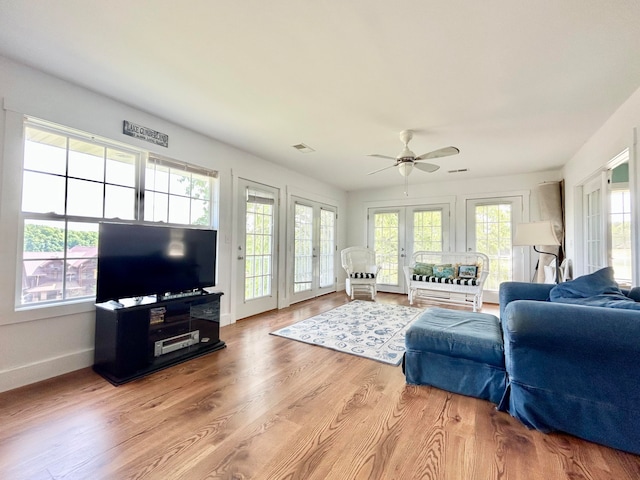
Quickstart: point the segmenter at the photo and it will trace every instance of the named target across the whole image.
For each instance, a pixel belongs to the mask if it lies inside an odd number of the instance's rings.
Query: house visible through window
[[[129,222],[161,222],[173,224],[212,226],[212,208],[213,188],[216,172],[156,157],[147,152],[39,121],[30,120],[25,123],[25,133],[21,213],[22,239],[21,277],[17,305],[53,303],[95,296],[97,270],[98,224],[105,220]]]

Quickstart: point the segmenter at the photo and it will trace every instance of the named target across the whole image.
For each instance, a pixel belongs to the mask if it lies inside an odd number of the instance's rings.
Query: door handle
[[[237,258],[238,260],[242,260],[245,258],[242,256],[238,256]]]

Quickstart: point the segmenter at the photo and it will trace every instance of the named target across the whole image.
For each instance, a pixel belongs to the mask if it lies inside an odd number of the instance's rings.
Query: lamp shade
[[[538,221],[540,222],[523,223],[517,224],[515,233],[512,244],[514,246],[560,245],[560,242],[557,237],[550,221]]]

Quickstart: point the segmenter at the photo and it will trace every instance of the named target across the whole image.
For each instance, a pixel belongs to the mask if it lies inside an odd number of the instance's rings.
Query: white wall
[[[347,237],[348,245],[361,245],[366,243],[367,207],[387,205],[419,205],[448,202],[453,204],[451,210],[451,221],[454,231],[454,237],[451,241],[452,249],[465,251],[466,247],[465,214],[465,199],[475,196],[482,197],[489,195],[498,196],[508,196],[512,194],[525,192],[529,194],[529,205],[525,205],[523,209],[528,212],[531,220],[538,219],[538,201],[534,189],[539,183],[561,180],[561,171],[547,171],[523,175],[469,179],[457,179],[427,183],[417,183],[422,178],[428,179],[428,175],[418,171],[410,174],[409,197],[403,195],[402,179],[398,174],[398,187],[352,192],[348,193],[348,207],[347,214],[349,218]]]
[[[0,56],[0,97],[3,101],[4,110],[0,116],[0,133],[3,147],[0,153],[0,331],[0,392],[92,365],[94,338],[94,306],[89,302],[71,305],[15,311],[14,302],[17,273],[18,234],[20,201],[19,187],[21,179],[22,123],[23,114],[29,115],[152,151],[164,156],[218,170],[220,175],[219,248],[219,282],[215,290],[224,292],[221,307],[223,325],[234,322],[234,298],[232,271],[235,267],[233,242],[235,221],[233,217],[233,190],[239,176],[279,188],[281,192],[281,220],[286,218],[286,191],[304,192],[312,199],[320,198],[338,207],[340,214],[346,209],[346,195],[343,191],[281,167],[158,117],[4,58]],[[169,134],[169,148],[160,147],[121,134],[123,119]],[[338,248],[342,249],[346,241],[346,215],[340,215],[338,222]],[[280,298],[280,306],[287,304],[287,294]],[[281,256],[284,260],[285,245],[281,245]],[[281,270],[287,266],[282,259]],[[278,285],[284,289],[283,279]]]
[[[567,257],[573,260],[575,273],[579,275],[585,273],[582,268],[583,261],[579,257],[581,250],[578,243],[582,241],[582,223],[579,191],[577,189],[586,180],[606,168],[606,164],[618,154],[629,147],[630,153],[630,187],[632,196],[633,214],[632,225],[634,229],[634,241],[636,257],[634,266],[635,284],[637,284],[640,267],[637,252],[640,252],[640,239],[638,233],[640,214],[638,198],[639,175],[638,162],[638,155],[634,131],[640,124],[640,87],[613,114],[588,140],[582,147],[564,166],[563,173],[565,180],[566,202],[566,218],[573,221],[567,221]]]

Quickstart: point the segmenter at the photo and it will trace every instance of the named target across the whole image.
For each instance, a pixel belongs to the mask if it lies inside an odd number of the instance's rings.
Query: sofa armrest
[[[549,298],[549,291],[553,288],[554,284],[548,284],[521,282],[502,282],[499,287],[499,295],[500,317],[502,319],[504,315],[504,310],[509,303],[516,300],[530,300],[547,301]]]
[[[640,384],[637,380],[640,376],[640,311],[617,309],[525,300],[510,301],[506,307],[502,323],[505,346],[506,367],[512,381],[538,388],[567,392],[577,397],[586,397],[609,404],[614,399],[619,404],[636,410],[640,404]]]

